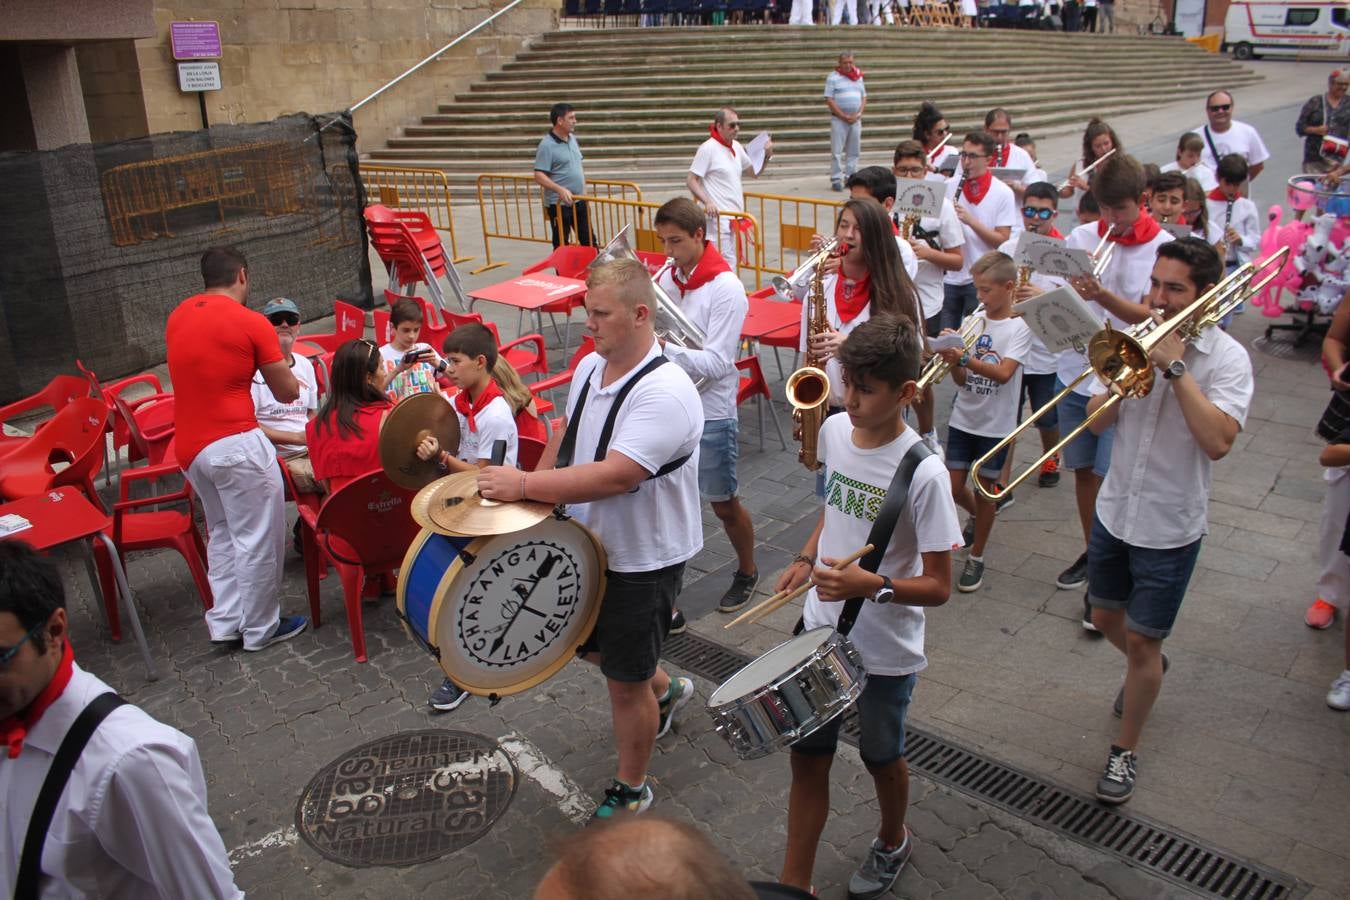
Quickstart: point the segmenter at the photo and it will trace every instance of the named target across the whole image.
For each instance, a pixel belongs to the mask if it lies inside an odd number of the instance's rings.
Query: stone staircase
[[[589,177],[637,180],[644,188],[679,185],[717,107],[725,103],[738,108],[746,141],[763,129],[773,134],[775,175],[826,171],[828,152],[827,112],[820,94],[840,49],[852,49],[865,73],[869,99],[863,139],[864,158],[888,158],[897,141],[910,136],[913,114],[925,98],[939,104],[957,134],[981,126],[986,109],[1003,105],[1013,113],[1015,129],[1039,137],[1079,131],[1091,115],[1110,117],[1261,80],[1259,75],[1223,56],[1207,53],[1179,38],[986,30],[741,26],[567,30],[546,34],[501,71],[490,74],[365,157],[369,162],[441,168],[458,190],[470,188],[482,172],[529,173],[536,145],[548,127],[547,108],[563,100],[578,107],[578,133]]]

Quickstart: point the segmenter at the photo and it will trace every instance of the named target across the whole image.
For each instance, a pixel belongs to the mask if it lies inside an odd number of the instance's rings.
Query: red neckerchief
[[[1005,144],[996,149],[994,158],[998,167],[1007,167],[1010,155],[1011,144]]]
[[[852,320],[864,310],[870,301],[870,273],[853,282],[851,292],[846,288],[845,279],[841,269],[837,278],[835,288],[835,306],[841,322],[846,324]]]
[[[977,204],[981,202],[989,191],[993,179],[992,172],[986,171],[983,175],[977,178],[966,178],[963,183],[963,194],[970,203]]]
[[[708,283],[721,273],[732,271],[725,260],[709,241],[705,240],[703,253],[687,281],[682,281],[679,266],[671,265],[672,280],[679,290],[682,298],[687,292],[695,290]]]
[[[1229,202],[1230,198],[1224,193],[1220,187],[1216,187],[1207,194],[1207,199],[1222,202]]]
[[[720,144],[726,147],[735,158],[735,150],[733,142],[723,138],[716,128],[716,124],[708,126],[712,138]]]
[[[456,410],[466,418],[470,432],[477,432],[475,416],[482,412],[489,403],[497,397],[502,396],[502,391],[495,381],[489,378],[487,385],[483,390],[476,401],[470,401],[468,390],[462,390],[454,396],[453,400]]]
[[[893,230],[893,235],[898,237],[901,233],[901,228],[899,224],[893,220],[891,222]]]
[[[27,734],[40,719],[50,705],[60,697],[71,679],[73,672],[73,650],[66,640],[63,644],[62,657],[54,677],[32,702],[24,710],[0,721],[0,738],[8,749],[8,759],[14,759],[19,757]]]
[[[850,71],[839,73],[853,81],[860,81],[863,77],[863,73],[855,64]]]
[[[1127,246],[1134,246],[1146,243],[1154,238],[1162,229],[1156,220],[1151,216],[1147,210],[1141,210],[1139,216],[1129,231],[1122,235],[1112,235],[1109,239],[1111,243]],[[1099,220],[1097,224],[1097,234],[1098,238],[1105,236],[1108,229],[1107,223],[1103,220]]]
[[[1048,232],[1044,233],[1049,237],[1062,240],[1064,239],[1064,235],[1057,230],[1054,226],[1051,226]]]

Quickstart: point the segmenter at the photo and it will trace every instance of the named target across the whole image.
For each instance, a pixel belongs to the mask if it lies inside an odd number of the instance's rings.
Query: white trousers
[[[789,23],[791,25],[814,25],[812,16],[813,8],[813,0],[793,0],[791,8]]]
[[[890,0],[867,0],[867,5],[869,24],[879,24],[884,16],[884,19],[887,24],[894,24],[894,17]]]
[[[1340,546],[1350,512],[1350,467],[1324,469],[1327,490],[1323,504],[1319,536],[1319,557],[1320,571],[1317,587],[1317,596],[1345,613],[1350,605],[1350,558],[1340,550]]]
[[[719,215],[717,223],[714,227],[710,216],[705,227],[705,233],[734,272],[736,272],[738,264],[738,242],[732,226],[735,219]]]
[[[279,595],[285,546],[284,490],[274,447],[259,428],[227,437],[212,442],[195,457],[186,475],[202,504],[208,530],[207,563],[214,604],[205,616],[212,641],[242,636],[245,649],[258,649],[278,629],[280,611]]]
[[[858,25],[857,0],[832,0],[830,21],[832,25],[837,25],[841,24],[845,10],[848,10],[850,24]]]
[[[830,175],[832,184],[840,184],[850,176],[856,172],[860,154],[861,120],[849,124],[836,116],[831,116],[830,123],[831,129],[831,170]]]

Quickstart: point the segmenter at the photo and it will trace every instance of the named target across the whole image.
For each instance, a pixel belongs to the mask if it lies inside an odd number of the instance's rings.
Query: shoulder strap
[[[41,857],[47,834],[59,800],[63,793],[74,767],[91,737],[106,716],[127,702],[113,692],[107,692],[97,697],[83,709],[63,739],[39,792],[27,829],[21,855],[14,896],[18,900],[35,900],[39,895],[39,879],[41,872]]]
[[[670,360],[659,354],[636,372],[616,394],[598,440],[593,461],[602,461],[606,456],[620,409],[628,395],[641,379]],[[581,412],[588,394],[590,378],[594,373],[594,368],[587,376],[569,420],[567,429],[560,445],[556,469],[572,464]],[[647,480],[663,476],[681,467],[691,458],[692,454],[687,454],[668,462],[651,475]]]
[[[574,454],[580,418],[588,395],[590,381],[596,370],[594,367],[582,381],[582,386],[577,401],[569,418],[567,427],[559,448],[555,468],[565,468],[571,464]]]
[[[609,411],[597,443],[594,460],[598,462],[605,458],[621,406],[633,389],[646,375],[668,362],[667,358],[662,355],[658,355],[652,359],[632,376],[617,393]]]
[[[1212,139],[1209,126],[1207,125],[1203,127],[1204,136],[1216,164],[1216,170],[1220,158],[1215,145]]]
[[[868,542],[874,548],[860,560],[859,566],[869,572],[876,572],[890,542],[901,512],[906,505],[911,483],[918,465],[934,452],[920,439],[906,453],[897,468],[887,492],[886,497],[869,533]],[[837,629],[841,635],[847,635],[851,630],[866,598],[855,597],[846,600],[838,622]]]

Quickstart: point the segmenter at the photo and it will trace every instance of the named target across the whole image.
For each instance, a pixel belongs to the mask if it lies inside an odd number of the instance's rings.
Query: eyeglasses
[[[724,123],[726,127],[732,129],[740,129],[740,122],[728,122]]]
[[[1232,104],[1228,104],[1209,105],[1207,110],[1214,112],[1223,112],[1231,110]]]
[[[23,645],[47,625],[45,621],[31,628],[19,642],[10,647],[0,650],[0,671],[6,670],[10,662],[17,654]]]
[[[275,326],[283,324],[291,326],[295,326],[299,324],[300,320],[299,316],[291,313],[283,313],[274,313],[267,317],[269,322]]]
[[[963,160],[973,160],[983,158],[987,158],[987,154],[980,152],[967,152],[963,151],[958,153],[959,158]]]
[[[931,133],[939,135],[944,134],[950,133],[950,127],[936,127],[932,129]]]
[[[926,169],[922,166],[914,166],[910,167],[894,166],[893,173],[899,177],[912,178],[919,178],[924,176]]]
[[[1025,206],[1022,209],[1022,215],[1028,219],[1038,219],[1042,221],[1048,221],[1055,215],[1056,211],[1055,209]]]

